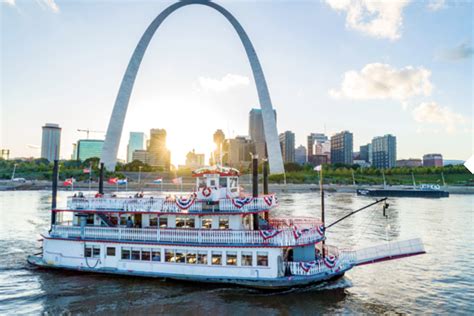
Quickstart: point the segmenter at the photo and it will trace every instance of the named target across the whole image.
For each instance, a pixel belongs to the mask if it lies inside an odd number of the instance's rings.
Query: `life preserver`
[[[210,187],[205,187],[204,189],[203,187],[202,193],[204,197],[209,197],[211,195],[212,191]]]

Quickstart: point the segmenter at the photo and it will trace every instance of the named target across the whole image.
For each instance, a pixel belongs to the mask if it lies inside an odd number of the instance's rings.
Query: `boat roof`
[[[239,170],[234,168],[221,166],[219,165],[215,165],[213,166],[208,166],[197,169],[193,171],[193,177],[198,177],[209,174],[217,174],[221,176],[239,176],[240,174]]]

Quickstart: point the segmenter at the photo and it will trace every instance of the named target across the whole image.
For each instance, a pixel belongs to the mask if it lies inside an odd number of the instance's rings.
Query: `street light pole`
[[[139,166],[138,182],[139,186],[140,185],[141,179],[141,172],[142,166]]]

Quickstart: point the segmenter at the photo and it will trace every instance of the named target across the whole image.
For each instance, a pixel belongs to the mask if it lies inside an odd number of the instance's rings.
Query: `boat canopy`
[[[204,175],[214,174],[218,174],[218,175],[227,177],[232,176],[239,176],[240,174],[239,170],[229,167],[224,167],[219,165],[216,165],[212,166],[208,166],[197,169],[193,171],[193,177],[200,177]]]

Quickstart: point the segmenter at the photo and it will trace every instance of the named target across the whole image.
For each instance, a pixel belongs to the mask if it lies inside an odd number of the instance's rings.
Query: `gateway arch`
[[[238,35],[244,47],[252,69],[262,113],[265,137],[267,145],[268,157],[270,168],[270,172],[274,174],[284,172],[284,168],[276,124],[270,97],[263,71],[254,48],[248,36],[240,24],[233,15],[221,6],[215,3],[204,0],[185,0],[173,4],[168,7],[155,18],[145,31],[136,47],[130,60],[120,86],[108,127],[105,140],[103,147],[101,159],[105,166],[109,170],[114,170],[116,164],[119,145],[129,101],[138,70],[146,50],[150,42],[156,31],[162,23],[170,14],[184,6],[195,4],[203,5],[214,9],[220,13],[231,23]]]

